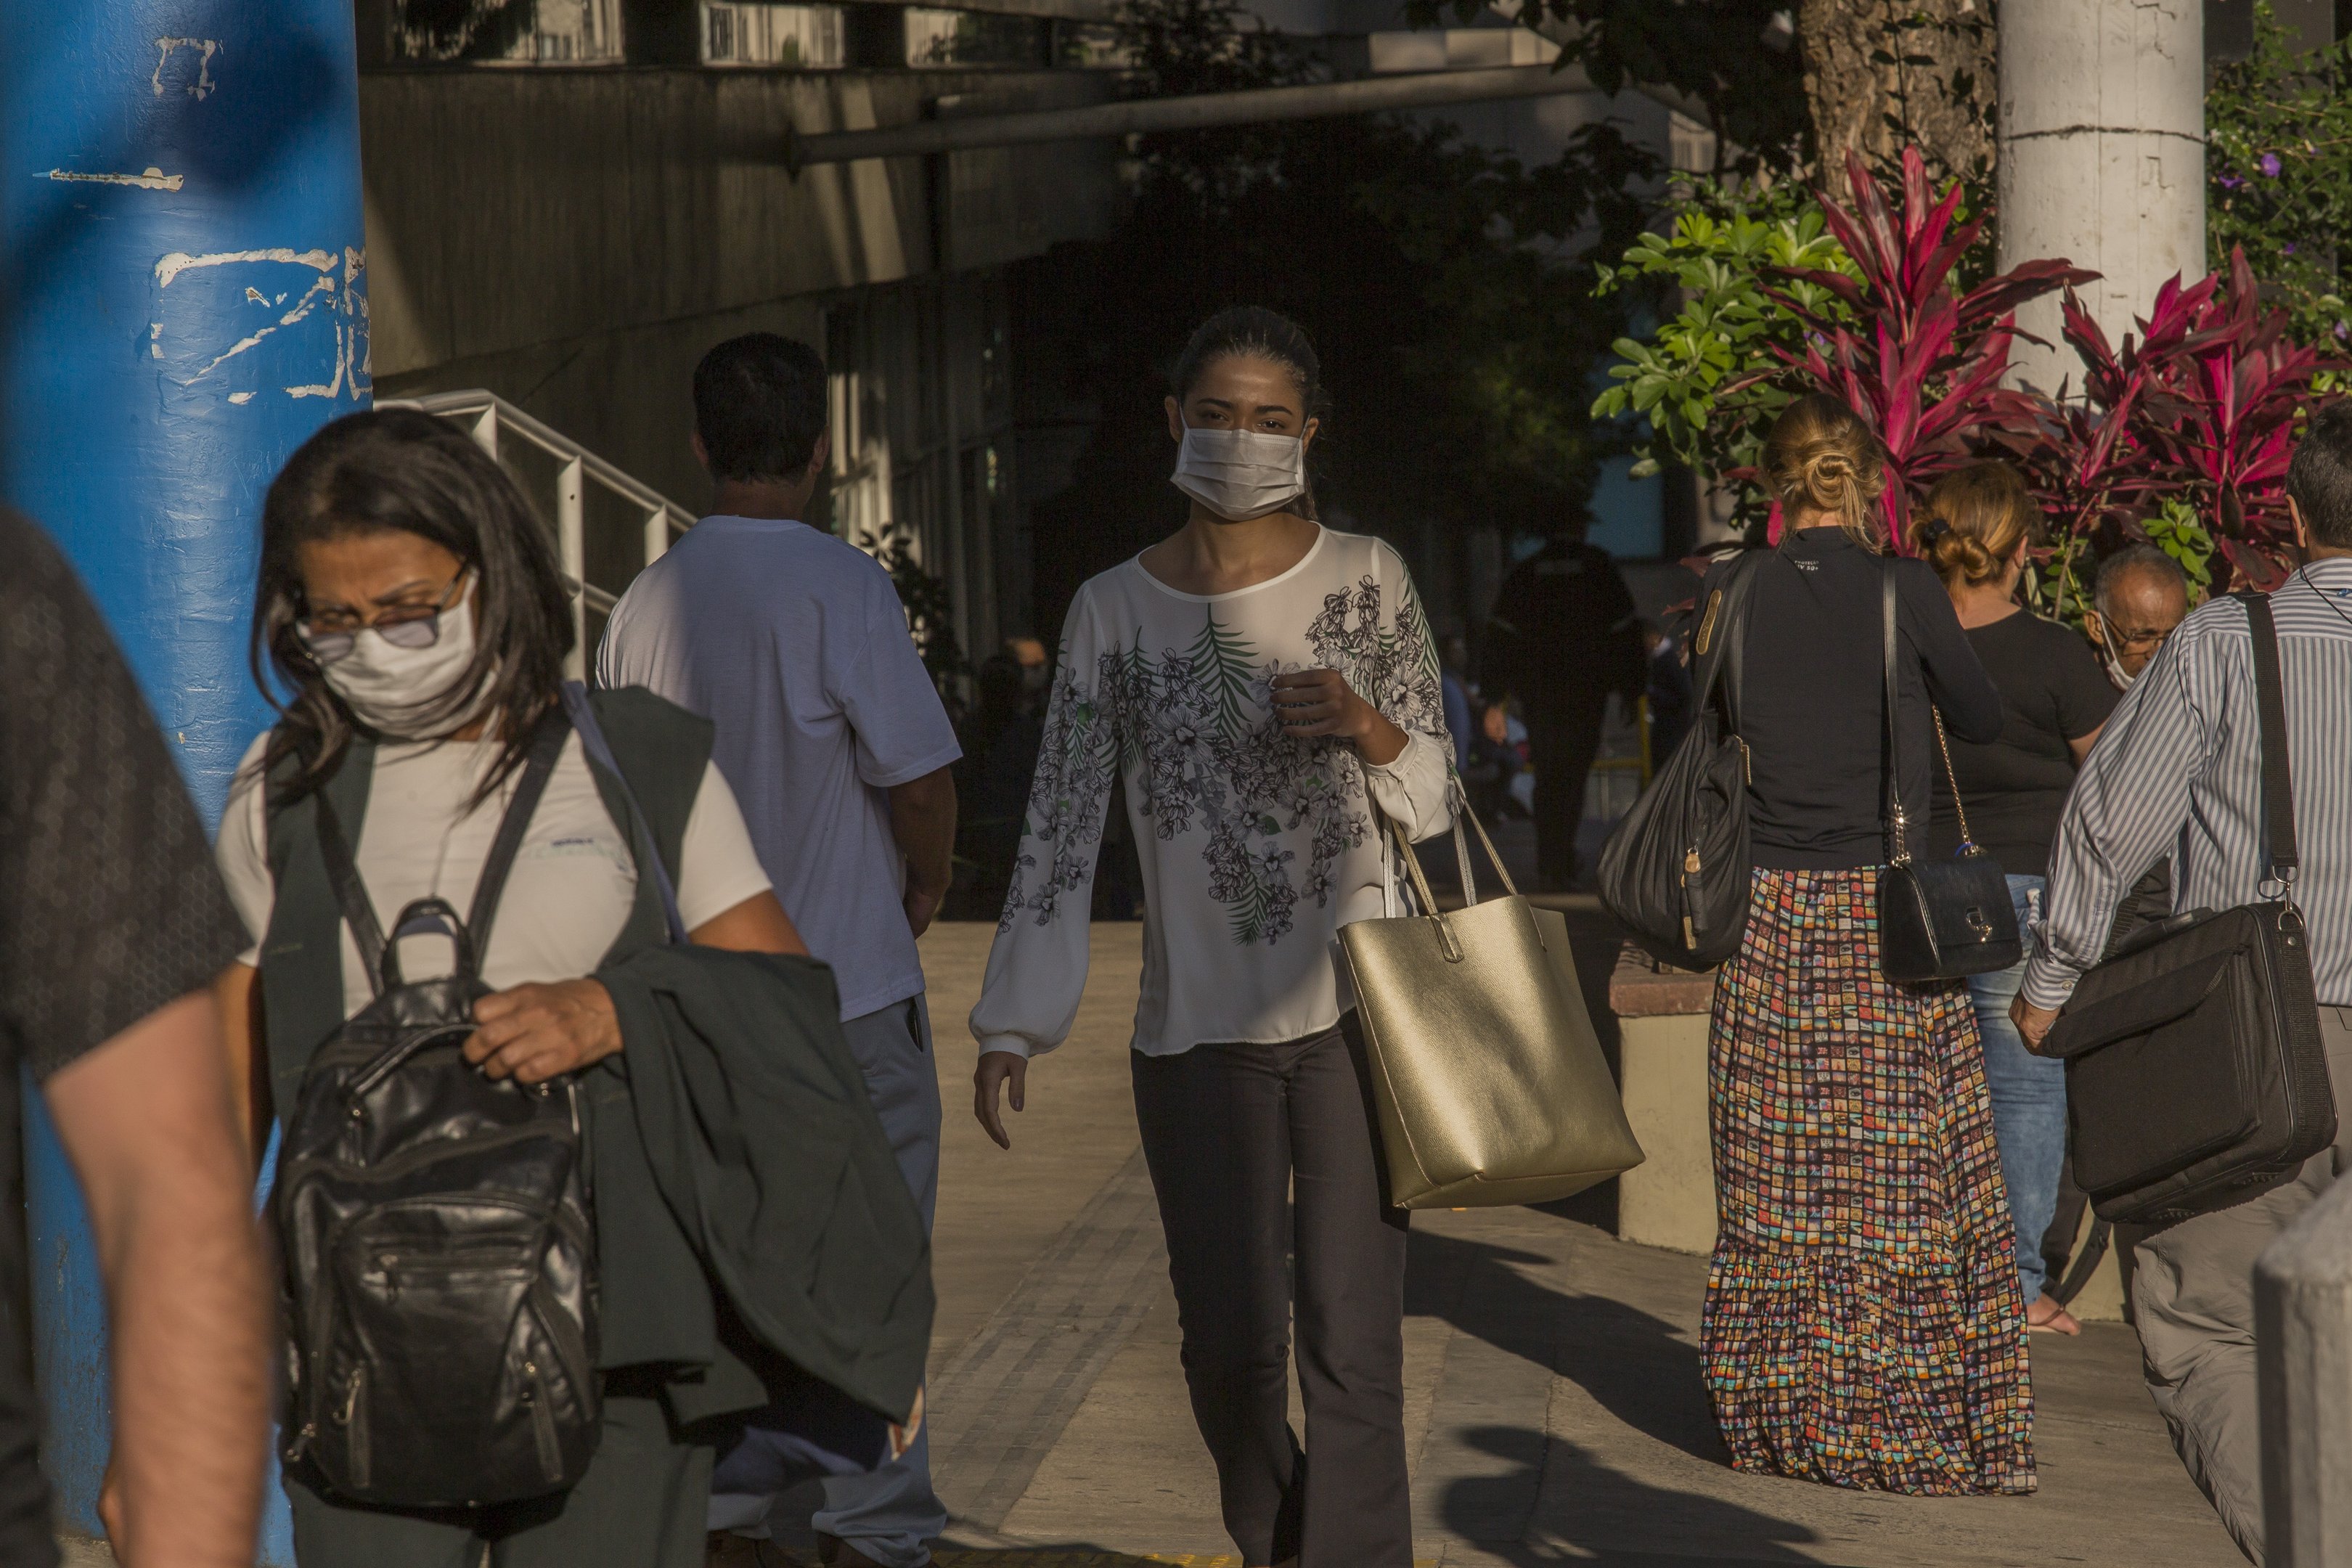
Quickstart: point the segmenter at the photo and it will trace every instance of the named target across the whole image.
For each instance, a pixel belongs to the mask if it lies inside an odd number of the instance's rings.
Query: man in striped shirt
[[[2352,1162],[2352,405],[2338,404],[2313,418],[2288,470],[2287,491],[2305,563],[2271,597],[2278,630],[2301,869],[2293,892],[2306,919],[2320,1017],[2336,1092],[2340,1130],[2336,1146],[2311,1159],[2296,1180],[2236,1207],[2187,1220],[2139,1237],[2132,1292],[2151,1394],[2187,1466],[2243,1550],[2262,1561],[2263,1517],[2252,1268],[2259,1253]],[[2012,1013],[2029,1045],[2038,1047],[2081,973],[2098,960],[2116,903],[2151,866],[2169,854],[2175,866],[2175,909],[2222,909],[2257,901],[2269,862],[2262,831],[2260,744],[2249,621],[2242,603],[2221,597],[2186,618],[2116,710],[2076,779],[2053,849],[2049,908]]]

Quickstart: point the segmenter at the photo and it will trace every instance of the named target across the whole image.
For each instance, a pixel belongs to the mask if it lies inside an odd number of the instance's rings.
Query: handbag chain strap
[[[1951,791],[1961,837],[1959,852],[1964,855],[1976,852],[1976,847],[1967,817],[1939,709],[1931,703],[1930,710],[1939,751]]]

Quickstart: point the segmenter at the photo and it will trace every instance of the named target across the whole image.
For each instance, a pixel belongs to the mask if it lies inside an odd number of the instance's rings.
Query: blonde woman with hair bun
[[[1748,751],[1753,889],[1741,948],[1719,973],[1710,1029],[1710,1102],[1719,1222],[1701,1326],[1705,1370],[1717,1416],[1736,1468],[1843,1486],[1945,1496],[2033,1490],[2023,1305],[1974,1016],[1959,982],[1898,987],[1880,973],[1875,889],[1889,855],[1881,595],[1890,574],[1895,584],[1900,796],[1916,817],[1910,842],[1923,850],[1936,707],[1955,736],[1988,742],[2001,733],[2002,707],[1933,571],[1917,560],[1884,558],[1886,460],[1875,435],[1851,409],[1818,395],[1795,400],[1771,429],[1760,468],[1787,524],[1780,544],[1740,563],[1748,592],[1733,724]],[[1708,573],[1700,604],[1731,577],[1727,561]]]
[[[1937,570],[1973,650],[2004,699],[2002,732],[1989,744],[1951,737],[1950,757],[1970,836],[2005,871],[2021,932],[2042,920],[2051,845],[2075,772],[2118,699],[2083,637],[2021,607],[2018,593],[2030,552],[2044,534],[2044,519],[2017,471],[2004,461],[1980,461],[1946,475],[1933,487],[1913,529],[1914,549]],[[2055,1214],[2066,1136],[2064,1064],[2030,1053],[2009,1015],[2026,966],[1969,977],[1966,983],[1981,1036],[2000,1167],[2015,1221],[2020,1279],[2032,1329],[2072,1335],[2081,1331],[2064,1305],[2044,1292],[2047,1272],[2041,1242]],[[1938,771],[1930,844],[1937,855],[1956,852],[1963,835],[1949,788]]]
[[[1764,480],[1788,520],[1801,514],[1831,519],[1853,542],[1873,552],[1884,550],[1885,535],[1880,502],[1887,483],[1883,447],[1875,435],[1852,411],[1832,398],[1817,394],[1801,397],[1789,405],[1769,434],[1761,462]]]

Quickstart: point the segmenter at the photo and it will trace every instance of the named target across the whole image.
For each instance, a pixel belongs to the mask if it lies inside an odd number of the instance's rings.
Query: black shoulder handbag
[[[1891,560],[1882,574],[1883,685],[1887,734],[1887,784],[1890,859],[1878,882],[1877,907],[1881,973],[1893,984],[1914,984],[2003,970],[2021,961],[2022,947],[2005,874],[1995,858],[1969,841],[1964,813],[1960,818],[1963,843],[1950,860],[1915,861],[1908,851],[1908,816],[1900,796],[1896,612],[1898,589]],[[1959,794],[1938,715],[1935,715],[1938,742],[1958,808]]]
[[[1703,609],[1693,644],[1696,670],[1694,724],[1643,795],[1610,834],[1598,865],[1598,891],[1604,905],[1654,958],[1680,967],[1700,971],[1721,963],[1738,951],[1749,909],[1753,864],[1749,835],[1747,746],[1735,731],[1740,699],[1740,658],[1757,563],[1752,554],[1736,559]]]
[[[488,1079],[461,1055],[484,984],[478,969],[506,877],[570,730],[560,712],[543,721],[482,870],[467,920],[437,897],[404,906],[385,940],[333,809],[319,796],[318,831],[330,877],[377,994],[315,1051],[287,1122],[272,1201],[282,1246],[289,1363],[283,1458],[352,1502],[406,1508],[488,1504],[543,1496],[574,1485],[595,1452],[601,1426],[595,1243],[574,1081],[526,1085]],[[457,949],[456,972],[442,979],[404,981],[394,945],[404,933],[446,931]]]
[[[2100,1218],[2120,1223],[2163,1224],[2234,1206],[2284,1183],[2336,1139],[2336,1118],[2303,917],[2292,896],[2299,859],[2276,629],[2265,595],[2239,595],[2248,612],[2260,726],[2263,809],[2269,865],[2261,901],[2221,911],[2193,909],[2142,928],[2084,975],[2042,1046],[2043,1054],[2064,1058],[2074,1173]]]

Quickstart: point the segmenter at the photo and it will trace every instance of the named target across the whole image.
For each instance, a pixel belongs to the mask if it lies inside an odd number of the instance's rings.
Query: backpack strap
[[[357,867],[354,853],[331,800],[322,789],[313,795],[317,840],[328,879],[345,923],[349,926],[373,994],[380,995],[383,990],[382,968],[388,943]]]
[[[486,858],[466,923],[475,953],[487,959],[491,928],[505,883],[540,800],[543,795],[572,726],[561,708],[551,710],[541,719],[496,837]]]
[[[488,955],[489,932],[508,876],[570,731],[567,719],[562,710],[551,710],[540,723],[478,877],[475,896],[457,944],[461,958],[478,963]],[[373,994],[381,996],[386,987],[389,942],[368,894],[352,846],[331,799],[323,790],[316,794],[316,835],[330,884],[352,933]],[[409,933],[413,905],[402,913],[403,923],[393,938]],[[439,929],[439,920],[426,920],[418,929]],[[438,899],[417,901],[446,908]]]

